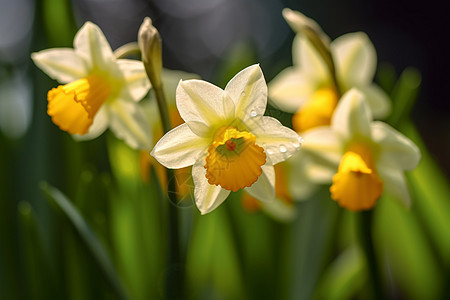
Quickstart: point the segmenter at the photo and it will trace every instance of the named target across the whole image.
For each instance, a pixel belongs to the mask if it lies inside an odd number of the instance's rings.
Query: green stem
[[[132,43],[128,43],[118,48],[114,51],[114,56],[115,54],[116,59],[120,59],[128,57],[134,55],[139,56],[140,54],[140,50],[138,44],[135,42],[130,42]]]
[[[168,188],[167,190],[169,203],[168,208],[168,229],[169,233],[168,242],[168,268],[166,274],[166,299],[180,299],[183,294],[184,276],[183,271],[183,263],[180,248],[179,220],[178,211],[176,206],[177,200],[176,189],[173,170],[166,168]],[[162,81],[155,78],[155,74],[149,69],[147,64],[144,64],[147,75],[150,79],[157,103],[164,133],[166,133],[171,130],[171,126],[168,108],[161,82]],[[160,78],[161,74],[156,75]]]
[[[368,211],[364,211],[360,213],[360,229],[359,234],[361,246],[366,258],[367,265],[369,273],[369,279],[371,283],[372,291],[372,299],[383,299],[383,288],[381,284],[381,280],[380,273],[378,267],[379,266],[376,255],[373,240],[372,230],[373,218],[373,211],[372,210]]]
[[[304,33],[310,42],[320,55],[325,63],[331,76],[332,81],[339,98],[342,96],[337,78],[336,73],[336,69],[334,61],[329,46],[325,45],[319,36],[317,32],[310,28],[304,29]]]

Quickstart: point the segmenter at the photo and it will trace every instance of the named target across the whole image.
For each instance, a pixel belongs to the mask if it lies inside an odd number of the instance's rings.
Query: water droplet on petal
[[[268,155],[272,155],[273,153],[273,151],[269,149],[266,150],[266,151]]]
[[[282,145],[278,148],[281,150],[279,151],[283,153],[287,152],[287,148],[283,145]]]
[[[298,137],[298,142],[293,143],[293,145],[296,149],[297,150],[299,149],[303,142],[304,141],[302,137]]]
[[[251,110],[250,115],[252,117],[256,117],[257,116],[257,112],[255,110]]]

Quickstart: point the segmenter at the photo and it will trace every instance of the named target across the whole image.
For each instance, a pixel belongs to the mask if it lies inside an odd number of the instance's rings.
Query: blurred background
[[[153,209],[144,203],[152,184],[136,187],[130,193],[138,193],[141,202],[130,208],[111,195],[111,189],[124,195],[129,188],[120,185],[131,178],[121,178],[119,159],[128,155],[133,158],[136,153],[122,147],[111,135],[106,134],[93,141],[78,143],[51,123],[50,117],[46,113],[46,92],[57,84],[34,66],[30,58],[32,52],[54,47],[72,47],[73,36],[86,20],[93,21],[103,30],[113,49],[137,39],[138,28],[145,16],[151,17],[163,40],[163,60],[166,68],[194,73],[222,87],[236,72],[253,63],[260,63],[268,82],[282,70],[292,64],[291,49],[294,34],[282,17],[281,12],[285,6],[300,11],[317,22],[332,39],[349,32],[365,31],[376,48],[378,59],[378,72],[375,80],[395,81],[404,70],[411,67],[421,75],[420,88],[410,116],[432,158],[443,174],[443,182],[447,186],[450,173],[450,105],[448,90],[450,63],[448,42],[450,32],[443,0],[417,1],[368,1],[346,0],[342,1],[246,0],[72,0],[0,0],[0,299],[42,299],[52,297],[60,299],[117,298],[117,293],[111,291],[111,280],[100,267],[91,266],[92,258],[81,244],[79,237],[68,222],[49,204],[40,188],[40,182],[47,182],[59,189],[72,199],[101,241],[132,299],[157,299],[161,297],[161,274],[167,272],[158,261],[164,250],[155,246],[159,240],[142,241],[165,233],[163,226],[147,221],[145,216],[135,217],[132,212],[141,209]],[[274,278],[264,273],[259,279],[252,279],[258,270],[247,265],[251,271],[237,272],[249,286],[248,297],[303,299],[324,296],[316,293],[319,280],[309,283],[311,293],[297,291],[295,275],[304,279],[302,273],[291,272],[292,278]],[[449,280],[448,262],[438,253],[445,248],[431,247],[417,272],[426,271],[423,277],[440,278],[440,285],[422,288],[417,294],[405,291],[407,285],[401,283],[391,294],[392,298],[416,299],[430,292],[436,298],[450,296],[443,288]],[[264,224],[271,234],[265,243],[273,244],[279,230],[292,237],[297,227],[260,219],[247,221],[243,212],[235,224]],[[241,286],[231,288],[217,284],[219,292],[212,292],[202,287],[192,293],[191,299],[227,299],[240,294]],[[423,214],[412,227],[423,233],[419,245],[436,238],[428,230]],[[277,281],[276,288],[262,294],[252,291],[251,285],[270,284]],[[141,247],[148,249],[128,265],[129,254]],[[138,265],[160,264],[156,272],[144,270]],[[235,256],[243,258],[249,256],[245,243]],[[235,275],[231,266],[221,270],[224,278]],[[224,221],[217,215],[215,219],[205,219],[206,226]],[[134,226],[157,226],[151,230],[147,228],[136,234]],[[188,212],[185,217],[189,224],[198,212]],[[273,259],[265,268],[273,270],[279,262]],[[241,265],[239,259],[231,255],[229,264]],[[281,255],[284,250],[272,249],[267,253]],[[155,255],[143,264],[139,258]],[[155,285],[147,288],[146,282],[154,279]],[[195,240],[196,235],[188,232],[184,235]],[[131,216],[120,215],[129,208]],[[193,257],[192,265],[202,269]],[[234,230],[220,234],[228,237]],[[416,279],[406,278],[413,286]],[[48,280],[48,290],[41,285]],[[109,201],[116,201],[113,208]],[[445,241],[436,244],[449,244]]]

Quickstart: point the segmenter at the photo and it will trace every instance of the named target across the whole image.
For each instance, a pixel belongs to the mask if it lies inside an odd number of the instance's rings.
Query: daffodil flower
[[[338,202],[340,206],[352,211],[370,210],[384,191],[392,195],[406,206],[410,206],[410,198],[404,176],[404,171],[414,169],[417,165],[421,156],[419,149],[413,142],[385,123],[378,121],[372,121],[372,115],[363,94],[355,89],[351,89],[341,99],[333,116],[330,127],[317,127],[306,132],[304,138],[303,151],[314,157],[314,161],[321,172],[316,172],[317,178],[311,179],[322,181],[327,177],[332,184],[330,188],[332,199]]]
[[[292,60],[294,65],[285,69],[273,79],[269,85],[269,97],[275,106],[286,112],[294,113],[292,122],[294,129],[299,133],[318,126],[329,125],[332,116],[340,97],[338,89],[342,94],[352,88],[358,88],[364,95],[373,113],[375,118],[384,118],[390,111],[390,102],[384,91],[372,82],[376,67],[376,50],[365,33],[359,32],[346,34],[329,43],[329,47],[336,70],[337,90],[327,65],[321,55],[304,34],[298,29],[307,24],[310,28],[315,28],[320,39],[325,43],[328,39],[317,24],[300,13],[289,9],[283,9],[283,16],[292,28],[297,33],[293,43]]]
[[[78,31],[74,39],[74,49],[66,48],[49,49],[32,54],[32,58],[36,65],[54,79],[64,84],[53,89],[48,92],[48,108],[47,112],[58,127],[72,135],[77,139],[84,140],[95,138],[101,134],[109,127],[117,137],[124,140],[133,148],[150,149],[152,144],[151,131],[148,127],[149,123],[137,104],[146,94],[150,87],[142,62],[126,59],[116,59],[112,50],[101,30],[94,23],[88,22]]]
[[[227,85],[224,90],[207,82],[200,80],[180,81],[176,93],[176,104],[184,123],[168,132],[156,145],[151,153],[164,167],[177,169],[192,165],[192,174],[195,187],[194,194],[196,204],[202,214],[208,213],[220,205],[232,191],[243,189],[256,198],[263,201],[270,201],[274,199],[275,174],[273,165],[287,159],[300,148],[299,136],[292,130],[284,126],[277,120],[271,117],[263,116],[267,105],[267,87],[259,65],[253,65],[239,72]]]

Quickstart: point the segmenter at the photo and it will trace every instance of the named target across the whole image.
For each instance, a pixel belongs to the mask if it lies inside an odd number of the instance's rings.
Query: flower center
[[[262,147],[255,144],[256,138],[252,133],[244,131],[240,131],[233,127],[229,126],[220,128],[216,133],[213,141],[208,148],[208,153],[205,166],[206,174],[209,184],[216,185],[220,185],[223,189],[231,190],[235,192],[242,188],[251,186],[258,178],[262,174],[262,170],[261,166],[265,164],[266,160],[266,155]]]
[[[330,189],[332,199],[338,202],[340,206],[352,211],[368,210],[372,208],[381,195],[383,188],[383,183],[378,176],[374,167],[372,154],[370,150],[367,146],[359,144],[355,144],[346,152],[342,158],[337,172],[333,177],[333,184]]]
[[[229,151],[234,151],[236,147],[236,142],[235,144],[232,140],[228,140],[225,142],[226,148]]]
[[[86,134],[93,122],[94,117],[111,92],[111,87],[106,80],[99,76],[93,74],[65,85],[61,85],[53,89],[48,92],[48,103],[47,112],[51,117],[54,123],[63,130],[71,134]]]
[[[297,132],[303,132],[309,129],[320,126],[326,126],[330,125],[332,116],[335,109],[337,105],[338,99],[337,93],[331,88],[323,88],[318,90],[314,93],[310,99],[308,99],[294,115],[292,121],[293,128]]]

